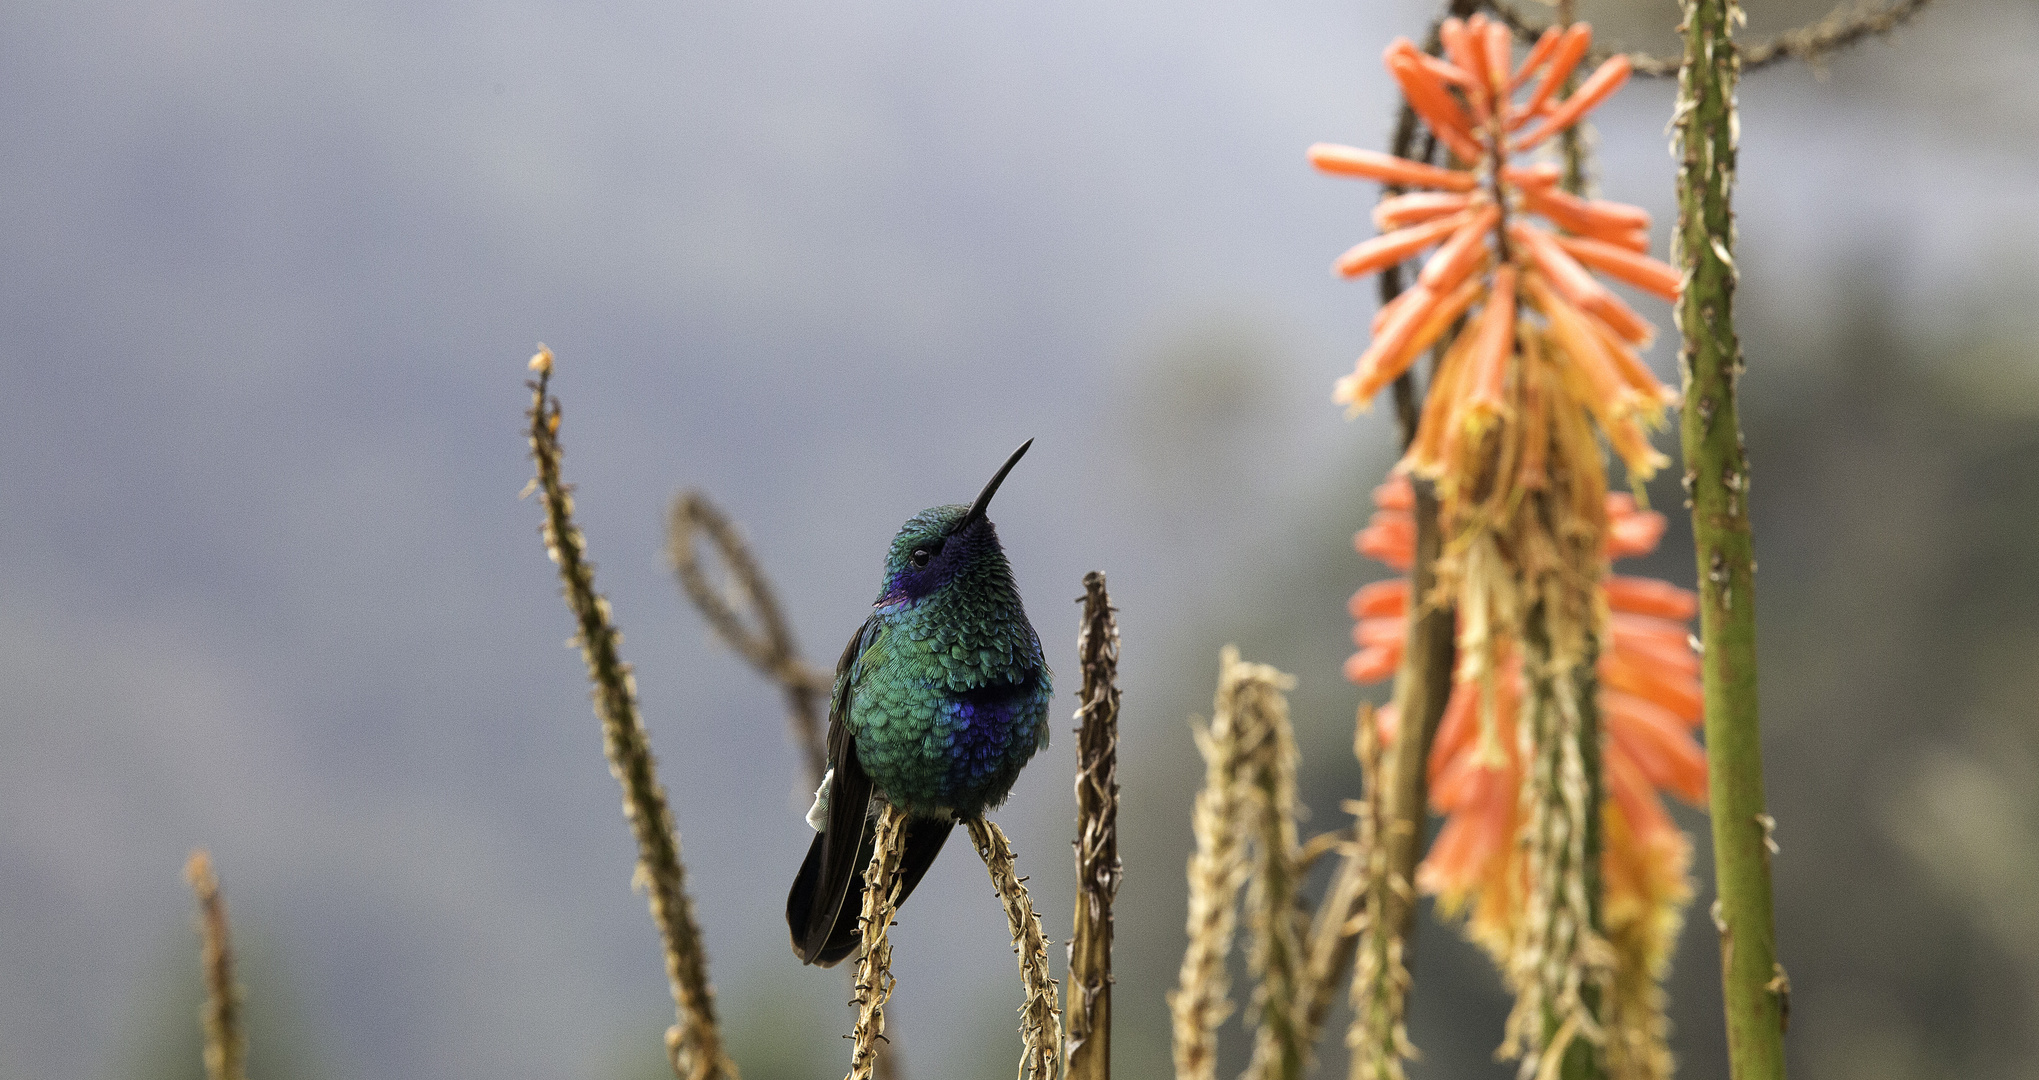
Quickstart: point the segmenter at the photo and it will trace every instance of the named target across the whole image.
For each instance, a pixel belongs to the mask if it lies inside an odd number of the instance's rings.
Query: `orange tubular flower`
[[[1661,792],[1700,807],[1706,800],[1706,761],[1694,735],[1701,718],[1698,658],[1691,648],[1687,623],[1698,612],[1696,594],[1658,580],[1609,575],[1603,588],[1608,647],[1598,659],[1599,713],[1605,738],[1602,872],[1606,934],[1620,947],[1634,951],[1633,966],[1651,978],[1667,963],[1691,888],[1688,876],[1691,843],[1665,812]],[[1469,934],[1498,958],[1506,957],[1516,929],[1523,873],[1519,846],[1521,761],[1515,730],[1521,687],[1518,659],[1509,658],[1492,684],[1499,699],[1487,710],[1480,681],[1458,682],[1435,737],[1427,766],[1430,806],[1446,819],[1417,874],[1417,886],[1452,912],[1469,911]],[[1402,655],[1408,606],[1408,582],[1398,579],[1371,584],[1357,591],[1349,604],[1358,651],[1344,665],[1348,680],[1375,683],[1394,675]],[[1362,553],[1403,570],[1415,557],[1409,481],[1398,477],[1375,490],[1376,514],[1354,542]],[[1639,509],[1631,495],[1608,494],[1604,554],[1609,560],[1643,555],[1655,549],[1667,524],[1663,515]],[[1398,719],[1390,705],[1378,712],[1387,739]],[[1482,732],[1482,715],[1493,717],[1494,731]]]
[[[1623,85],[1631,71],[1626,57],[1611,57],[1560,101],[1558,91],[1590,48],[1593,31],[1584,23],[1547,31],[1512,70],[1512,40],[1506,26],[1477,14],[1468,20],[1448,19],[1439,28],[1445,57],[1427,55],[1405,38],[1394,41],[1383,58],[1407,100],[1451,156],[1451,167],[1439,167],[1351,147],[1317,143],[1308,156],[1321,171],[1421,190],[1386,198],[1374,217],[1383,234],[1348,251],[1336,264],[1337,273],[1354,277],[1396,265],[1431,247],[1417,283],[1376,321],[1373,342],[1335,389],[1334,400],[1360,411],[1470,309],[1480,308],[1457,333],[1479,335],[1479,344],[1462,351],[1470,371],[1449,379],[1440,369],[1432,391],[1450,391],[1454,399],[1424,413],[1422,424],[1447,427],[1418,440],[1402,467],[1437,481],[1449,501],[1483,436],[1500,419],[1516,456],[1541,458],[1557,415],[1551,401],[1520,411],[1513,400],[1528,393],[1519,340],[1540,337],[1543,356],[1566,372],[1556,381],[1590,413],[1633,475],[1646,478],[1665,462],[1643,435],[1677,396],[1653,377],[1634,349],[1647,345],[1655,329],[1592,276],[1594,270],[1671,301],[1682,285],[1674,268],[1647,256],[1649,216],[1636,207],[1576,197],[1557,188],[1558,170],[1549,164],[1514,167],[1508,160],[1577,123]],[[1562,234],[1529,222],[1540,215]]]

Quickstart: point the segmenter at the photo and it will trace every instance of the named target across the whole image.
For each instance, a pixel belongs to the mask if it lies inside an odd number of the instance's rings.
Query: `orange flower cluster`
[[[1610,938],[1641,936],[1652,968],[1667,958],[1686,896],[1690,843],[1667,814],[1658,792],[1667,792],[1692,805],[1705,805],[1706,760],[1693,735],[1702,715],[1698,660],[1689,643],[1687,623],[1698,611],[1694,593],[1651,578],[1609,576],[1604,583],[1609,645],[1598,659],[1599,713],[1605,734],[1603,844],[1604,917]],[[1454,912],[1477,900],[1470,928],[1473,937],[1501,957],[1511,946],[1523,883],[1520,853],[1514,841],[1520,826],[1521,756],[1515,728],[1522,688],[1517,658],[1494,680],[1495,708],[1484,709],[1480,681],[1459,681],[1445,710],[1428,762],[1429,804],[1447,819],[1417,874],[1417,885]],[[1408,604],[1408,583],[1397,579],[1364,586],[1350,600],[1357,651],[1345,664],[1346,677],[1361,684],[1391,677],[1401,661]],[[1375,491],[1375,518],[1354,540],[1359,551],[1398,569],[1407,569],[1415,553],[1409,482],[1397,477]],[[1629,495],[1607,495],[1606,558],[1633,557],[1655,550],[1667,523],[1661,514],[1640,510]],[[1385,741],[1398,719],[1392,705],[1378,711]],[[1481,714],[1494,717],[1494,731],[1481,733]]]
[[[1413,287],[1382,308],[1374,320],[1372,343],[1333,394],[1336,401],[1361,410],[1425,350],[1455,332],[1439,366],[1406,467],[1450,489],[1454,477],[1466,477],[1482,433],[1513,416],[1523,439],[1516,470],[1501,486],[1538,487],[1557,395],[1582,403],[1634,475],[1646,477],[1664,463],[1644,434],[1677,395],[1658,381],[1637,354],[1654,336],[1654,328],[1595,277],[1593,270],[1673,301],[1681,288],[1677,271],[1647,255],[1649,215],[1635,206],[1578,197],[1561,189],[1555,164],[1509,165],[1510,156],[1533,149],[1576,123],[1619,88],[1631,73],[1627,58],[1611,57],[1562,101],[1557,94],[1591,46],[1592,30],[1585,22],[1545,31],[1519,67],[1513,66],[1510,28],[1477,14],[1469,20],[1446,19],[1439,30],[1446,57],[1428,56],[1404,37],[1388,48],[1385,60],[1408,100],[1457,163],[1445,168],[1342,145],[1318,144],[1308,150],[1311,162],[1326,173],[1372,179],[1402,190],[1379,203],[1373,216],[1383,235],[1355,246],[1337,260],[1334,271],[1350,278],[1394,266],[1434,246]]]

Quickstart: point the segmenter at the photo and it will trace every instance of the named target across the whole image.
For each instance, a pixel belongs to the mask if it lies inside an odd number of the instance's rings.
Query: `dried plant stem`
[[[1074,842],[1077,896],[1069,959],[1065,1033],[1066,1071],[1071,1080],[1108,1080],[1110,1074],[1113,906],[1122,870],[1117,851],[1117,816],[1119,788],[1116,778],[1117,728],[1120,698],[1116,677],[1120,638],[1103,573],[1092,571],[1084,577],[1083,613],[1078,646],[1082,678],[1078,711],[1077,838]]]
[[[1742,69],[1752,70],[1788,59],[1816,62],[1830,54],[1867,38],[1890,33],[1907,22],[1927,5],[1931,0],[1900,0],[1887,8],[1866,10],[1854,3],[1844,3],[1818,22],[1783,34],[1745,50],[1742,55]]]
[[[1302,1041],[1313,1047],[1320,1036],[1346,969],[1352,964],[1364,907],[1374,833],[1363,827],[1339,838],[1336,850],[1340,857],[1324,896],[1316,908],[1307,932],[1299,1010]]]
[[[1244,758],[1240,778],[1245,825],[1250,834],[1250,874],[1246,905],[1250,935],[1249,968],[1257,979],[1254,1004],[1255,1045],[1246,1080],[1301,1080],[1310,1048],[1299,1016],[1304,996],[1303,914],[1297,897],[1300,879],[1295,778],[1299,762],[1284,692],[1293,687],[1293,679],[1265,665],[1238,664],[1237,725]]]
[[[1221,660],[1220,683],[1213,717],[1208,726],[1193,728],[1193,734],[1206,766],[1205,784],[1195,799],[1192,823],[1197,846],[1188,863],[1187,944],[1176,987],[1169,995],[1173,1032],[1173,1054],[1177,1080],[1212,1080],[1216,1069],[1216,1031],[1232,1011],[1225,963],[1235,933],[1237,897],[1246,880],[1245,841],[1237,805],[1241,798],[1237,779],[1241,762],[1235,715],[1225,679],[1238,655],[1228,646]]]
[[[830,688],[832,677],[804,663],[770,585],[738,528],[702,492],[689,490],[674,499],[668,527],[668,558],[687,596],[721,638],[761,674],[781,685],[787,700],[789,721],[807,772],[807,791],[819,786],[826,769],[820,701]],[[715,588],[697,553],[697,537],[703,534],[716,547],[731,579],[726,589]],[[747,625],[738,608],[748,606],[755,614],[756,630]]]
[[[1263,718],[1277,707],[1285,722],[1287,704],[1280,696],[1294,684],[1291,678],[1265,665],[1243,663],[1236,647],[1223,648],[1212,720],[1192,730],[1207,769],[1204,787],[1196,797],[1192,823],[1197,845],[1188,865],[1188,942],[1175,989],[1169,994],[1173,1031],[1173,1053],[1177,1080],[1209,1080],[1216,1075],[1216,1031],[1232,1012],[1226,963],[1236,929],[1238,899],[1250,876],[1249,841],[1259,833],[1255,819],[1265,803],[1254,791],[1252,759],[1267,723]]]
[[[1683,272],[1683,290],[1674,314],[1683,340],[1680,358],[1684,379],[1682,442],[1697,559],[1705,723],[1728,1046],[1733,1080],[1781,1080],[1785,1073],[1782,1046],[1785,983],[1776,961],[1769,848],[1771,820],[1765,809],[1758,714],[1753,543],[1748,508],[1750,473],[1738,419],[1737,383],[1744,364],[1733,323],[1732,302],[1737,279],[1732,199],[1739,131],[1734,109],[1739,65],[1731,31],[1739,13],[1732,0],[1685,0],[1686,47],[1677,109],[1680,213],[1673,258]]]
[[[1868,38],[1888,34],[1901,27],[1926,7],[1930,0],[1898,0],[1886,7],[1869,9],[1851,0],[1838,6],[1820,21],[1785,32],[1742,51],[1742,69],[1754,70],[1792,59],[1818,64],[1832,54]],[[1639,52],[1626,53],[1636,74],[1651,77],[1669,77],[1679,73],[1683,57],[1659,57]],[[1522,16],[1513,5],[1502,0],[1484,0],[1525,42],[1534,40],[1545,29]],[[1592,68],[1613,54],[1595,49],[1585,59],[1581,67]]]
[[[594,590],[594,566],[586,560],[584,537],[573,521],[573,497],[561,476],[560,407],[548,394],[553,357],[543,346],[530,365],[538,374],[528,415],[530,448],[538,471],[534,484],[541,495],[546,514],[542,532],[549,557],[558,565],[567,604],[577,620],[577,636],[593,687],[594,709],[602,724],[606,757],[625,794],[624,810],[640,851],[635,882],[647,892],[651,914],[661,933],[677,1022],[665,1036],[669,1060],[679,1080],[736,1080],[738,1073],[721,1044],[704,950],[685,887],[680,845],[636,706],[634,676],[618,654],[619,635],[612,624],[610,604]]]
[[[897,909],[898,872],[904,849],[906,813],[885,803],[876,822],[873,851],[866,873],[859,924],[862,945],[854,974],[852,1003],[858,1007],[858,1017],[851,1036],[853,1046],[849,1080],[869,1080],[873,1075],[885,1037],[884,1009],[895,983],[890,971],[891,949],[888,933]]]
[[[1046,939],[1023,880],[1016,872],[1014,852],[1007,838],[996,824],[981,816],[967,820],[969,834],[990,875],[1007,916],[1026,998],[1020,1009],[1023,1050],[1018,1073],[1020,1080],[1056,1080],[1060,1075],[1061,1024],[1055,982],[1051,977]]]
[[[1523,670],[1528,685],[1518,729],[1520,757],[1529,764],[1523,787],[1527,905],[1508,973],[1516,994],[1503,1053],[1522,1056],[1521,1077],[1539,1080],[1597,1080],[1605,1071],[1597,1048],[1604,1040],[1601,1006],[1612,976],[1614,954],[1600,934],[1600,741],[1591,658],[1556,656],[1545,621],[1553,605],[1539,602],[1525,618]]]
[[[198,928],[201,941],[201,962],[207,994],[201,1009],[201,1026],[204,1037],[203,1059],[209,1080],[245,1080],[246,1046],[241,1017],[242,994],[235,980],[234,961],[228,913],[209,854],[201,848],[191,853],[184,872],[196,896],[199,908]]]
[[[1385,930],[1377,916],[1381,909],[1370,905],[1359,911],[1355,930],[1360,947],[1349,993],[1355,1015],[1345,1041],[1350,1052],[1349,1075],[1353,1080],[1404,1080],[1403,1061],[1418,1056],[1406,1033],[1406,997],[1411,981],[1406,964],[1406,940]],[[1358,818],[1357,838],[1351,859],[1363,888],[1388,879],[1387,850],[1381,842],[1386,794],[1382,779],[1382,751],[1375,714],[1370,707],[1362,707],[1355,739],[1355,754],[1360,762],[1365,798],[1346,805]]]

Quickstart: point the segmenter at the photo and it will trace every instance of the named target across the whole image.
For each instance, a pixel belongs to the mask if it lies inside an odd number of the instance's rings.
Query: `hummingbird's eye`
[[[926,567],[930,562],[932,554],[928,548],[916,548],[911,555],[911,560],[916,567]]]

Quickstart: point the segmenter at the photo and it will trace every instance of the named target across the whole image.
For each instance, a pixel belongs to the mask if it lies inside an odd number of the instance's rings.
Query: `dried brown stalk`
[[[1384,909],[1368,901],[1345,930],[1360,944],[1349,996],[1355,1013],[1346,1040],[1350,1053],[1349,1076],[1354,1080],[1404,1080],[1403,1062],[1418,1056],[1406,1033],[1406,1006],[1411,980],[1406,964],[1407,939],[1375,915]],[[1373,709],[1369,706],[1361,708],[1353,749],[1361,767],[1365,798],[1346,805],[1357,818],[1356,840],[1348,862],[1365,895],[1373,893],[1373,885],[1402,881],[1402,892],[1407,893],[1407,878],[1397,879],[1390,870],[1388,847],[1380,841],[1387,822],[1381,745]]]
[[[1247,879],[1246,832],[1240,807],[1243,797],[1238,781],[1243,761],[1237,705],[1239,662],[1237,649],[1228,645],[1221,654],[1219,683],[1210,724],[1191,729],[1206,766],[1206,783],[1195,799],[1192,823],[1197,846],[1188,863],[1187,944],[1176,987],[1169,995],[1173,1032],[1173,1054],[1177,1080],[1213,1080],[1216,1068],[1216,1031],[1232,1012],[1226,963],[1235,931],[1237,898]]]
[[[1294,686],[1293,678],[1264,665],[1240,664],[1237,724],[1243,759],[1240,774],[1242,823],[1251,838],[1249,883],[1245,907],[1250,937],[1249,970],[1257,977],[1253,1013],[1256,1023],[1254,1052],[1245,1076],[1249,1080],[1300,1080],[1310,1051],[1298,1014],[1306,992],[1304,980],[1303,914],[1297,897],[1300,880],[1295,779],[1299,761],[1284,692]]]
[[[1832,53],[1870,37],[1890,33],[1907,22],[1924,8],[1931,0],[1900,0],[1887,8],[1866,10],[1855,4],[1842,4],[1820,21],[1783,34],[1742,51],[1741,69],[1745,72],[1788,59],[1794,59],[1816,63]],[[1672,73],[1676,72],[1683,56],[1672,59]]]
[[[594,566],[586,560],[584,537],[574,523],[571,490],[561,478],[560,406],[549,394],[553,354],[542,346],[530,365],[539,377],[532,384],[529,442],[538,473],[532,486],[540,492],[546,515],[542,531],[548,555],[558,565],[565,598],[578,624],[577,638],[592,681],[595,711],[602,724],[606,757],[625,794],[624,811],[638,845],[639,859],[634,881],[646,891],[652,916],[660,931],[678,1021],[665,1036],[669,1060],[678,1080],[737,1080],[738,1072],[722,1047],[703,946],[687,894],[678,838],[636,705],[634,677],[620,656],[609,603],[594,590]]]
[[[689,490],[676,497],[670,512],[667,556],[687,596],[726,644],[747,660],[759,673],[779,684],[786,697],[790,725],[807,771],[807,791],[819,785],[827,768],[820,703],[831,687],[832,676],[805,663],[777,603],[774,592],[738,528],[702,492]],[[726,588],[718,589],[710,579],[697,550],[697,538],[703,534],[715,546],[730,577]],[[749,626],[739,609],[747,608],[755,614],[756,630]]]
[[[853,1047],[849,1080],[869,1080],[874,1075],[885,1038],[884,1008],[895,984],[890,971],[891,949],[888,932],[897,911],[898,869],[904,850],[906,813],[885,803],[876,822],[873,853],[867,869],[859,923],[862,946],[854,974],[852,1003],[858,1007],[858,1017],[851,1036]]]
[[[1363,828],[1354,831],[1322,834],[1305,847],[1305,855],[1318,840],[1332,841],[1340,860],[1322,901],[1317,906],[1306,936],[1302,986],[1298,1005],[1303,1043],[1314,1046],[1322,1031],[1343,972],[1351,965],[1363,914],[1373,833]],[[1365,805],[1354,800],[1352,807]]]
[[[1868,9],[1853,1],[1841,4],[1819,21],[1785,32],[1741,51],[1741,69],[1745,72],[1792,59],[1818,64],[1832,54],[1868,38],[1891,33],[1915,17],[1931,0],[1898,0],[1887,7]],[[1684,56],[1659,57],[1639,52],[1627,52],[1635,74],[1652,77],[1678,76]],[[1530,21],[1506,0],[1484,0],[1521,40],[1533,41],[1545,28]],[[1614,53],[1593,49],[1580,66],[1589,68],[1603,62]]]
[[[246,1046],[241,1017],[242,994],[234,979],[234,961],[228,913],[209,854],[203,849],[193,850],[184,873],[196,896],[199,907],[198,928],[201,940],[201,961],[207,994],[201,1009],[201,1025],[205,1041],[203,1059],[209,1080],[246,1080]]]
[[[1061,1074],[1061,1027],[1055,980],[1051,978],[1046,938],[1023,881],[1016,873],[1014,852],[1007,838],[996,824],[981,816],[967,820],[969,834],[990,875],[1007,916],[1026,998],[1020,1009],[1023,1048],[1018,1074],[1021,1080],[1058,1080]]]
[[[1064,1042],[1067,1074],[1072,1080],[1108,1080],[1110,1074],[1113,904],[1121,876],[1116,827],[1119,789],[1116,777],[1117,728],[1120,699],[1116,678],[1120,639],[1103,573],[1092,571],[1084,576],[1083,614],[1078,646],[1082,678],[1078,711],[1077,838],[1074,843],[1077,891],[1073,933],[1070,945]]]

